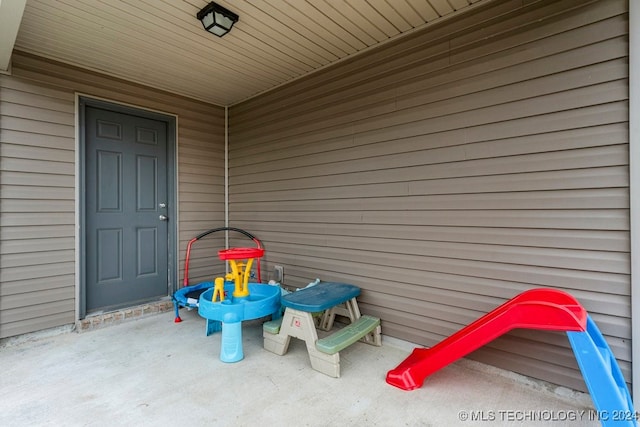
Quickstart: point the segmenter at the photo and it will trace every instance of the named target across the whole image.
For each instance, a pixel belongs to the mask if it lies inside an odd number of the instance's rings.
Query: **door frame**
[[[169,216],[167,254],[168,264],[167,269],[168,281],[167,298],[176,290],[178,281],[177,238],[178,211],[177,202],[177,116],[172,114],[108,100],[77,93],[76,98],[76,170],[76,281],[76,320],[83,319],[86,315],[86,184],[85,180],[86,166],[86,140],[85,136],[86,124],[86,107],[93,107],[101,108],[124,114],[130,114],[164,122],[167,126],[167,215]]]

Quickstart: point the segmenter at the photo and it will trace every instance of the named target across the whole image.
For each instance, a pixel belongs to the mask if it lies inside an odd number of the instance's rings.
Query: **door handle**
[[[168,221],[168,217],[164,215],[159,215],[159,220],[164,221]]]

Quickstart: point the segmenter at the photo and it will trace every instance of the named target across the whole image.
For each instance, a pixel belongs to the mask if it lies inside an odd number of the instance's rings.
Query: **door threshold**
[[[167,312],[173,310],[173,304],[169,297],[158,301],[152,302],[105,312],[101,311],[89,314],[83,319],[76,321],[75,330],[80,333],[92,330],[99,329],[131,320]]]

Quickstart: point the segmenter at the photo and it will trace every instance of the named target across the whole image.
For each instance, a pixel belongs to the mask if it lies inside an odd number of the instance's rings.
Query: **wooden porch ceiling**
[[[225,37],[219,38],[207,33],[195,15],[209,0],[27,0],[14,48],[19,50],[222,106],[235,104],[370,48],[492,0],[220,0],[216,2],[241,16],[239,21]]]

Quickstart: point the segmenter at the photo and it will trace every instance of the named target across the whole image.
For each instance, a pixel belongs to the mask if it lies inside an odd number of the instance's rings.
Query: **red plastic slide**
[[[532,289],[518,295],[434,346],[430,348],[417,348],[398,366],[387,373],[386,382],[404,390],[411,390],[421,387],[426,377],[431,374],[513,329],[520,328],[565,331],[586,331],[587,311],[570,295],[561,291],[550,289]]]

